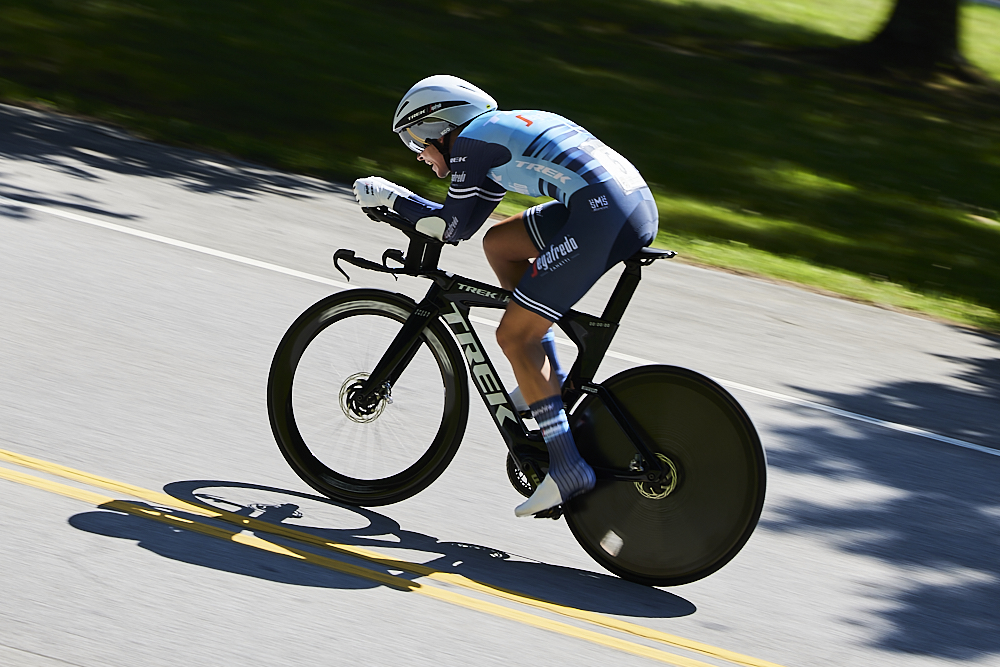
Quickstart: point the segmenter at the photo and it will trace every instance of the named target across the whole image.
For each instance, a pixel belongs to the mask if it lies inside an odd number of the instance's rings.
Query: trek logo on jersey
[[[609,203],[606,195],[601,195],[601,196],[594,198],[588,200],[591,207],[593,211],[598,211],[607,209],[609,207]]]
[[[578,249],[578,245],[574,237],[568,237],[564,236],[564,242],[557,244],[552,244],[547,251],[539,255],[533,264],[532,277],[536,277],[540,271],[545,271],[554,270],[560,267],[571,254]]]
[[[451,178],[452,183],[464,183],[467,174],[465,172],[461,172],[457,173],[453,172]]]
[[[454,157],[450,158],[450,163],[454,163],[465,162],[467,158],[467,156],[461,156],[457,157]]]
[[[565,184],[571,177],[551,168],[541,164],[533,163],[526,161],[516,161],[515,163],[517,167],[526,169],[530,171],[534,171],[539,172],[553,179]]]

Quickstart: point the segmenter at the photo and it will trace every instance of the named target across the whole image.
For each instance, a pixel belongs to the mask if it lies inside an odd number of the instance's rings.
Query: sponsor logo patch
[[[463,183],[466,178],[466,172],[457,172],[459,173],[452,172],[452,183]]]
[[[444,234],[444,238],[451,238],[459,225],[459,220],[457,216],[453,216],[450,224],[448,224]]]
[[[425,107],[409,114],[406,118],[406,122],[412,121],[425,115],[429,113],[429,109]]]
[[[610,206],[606,195],[602,195],[595,198],[588,199],[589,203],[593,211],[598,211],[606,209]]]
[[[566,263],[578,249],[578,245],[574,237],[568,237],[564,236],[563,242],[557,244],[552,243],[546,251],[538,256],[532,266],[532,277],[536,277],[541,272],[554,271]]]
[[[515,161],[517,167],[525,169],[529,171],[535,171],[540,173],[564,184],[572,177],[542,164],[525,161]]]

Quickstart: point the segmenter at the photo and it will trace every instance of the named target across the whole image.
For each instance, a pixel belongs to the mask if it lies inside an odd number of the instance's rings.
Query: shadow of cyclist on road
[[[459,574],[483,584],[514,591],[522,595],[584,610],[638,617],[681,617],[695,612],[695,606],[679,596],[658,589],[644,587],[610,576],[537,562],[485,546],[453,542],[442,542],[430,535],[404,529],[395,520],[368,509],[340,505],[325,498],[283,489],[229,481],[198,480],[169,483],[164,490],[175,498],[290,528],[338,544],[375,550],[389,557],[419,563],[438,571]],[[296,585],[351,589],[378,587],[377,583],[264,551],[249,549],[230,540],[209,539],[195,532],[107,509],[78,514],[69,520],[75,528],[102,535],[138,541],[138,546],[168,558],[220,570]],[[258,537],[339,560],[356,560],[330,551],[259,532]],[[179,512],[173,514],[233,530],[233,525]],[[385,574],[391,569],[359,558],[355,563]],[[418,580],[419,575],[401,575]],[[412,552],[427,554],[423,558]]]

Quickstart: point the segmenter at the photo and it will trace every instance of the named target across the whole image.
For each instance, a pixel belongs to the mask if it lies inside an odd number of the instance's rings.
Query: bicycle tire
[[[693,371],[671,366],[645,366],[627,370],[602,383],[655,448],[654,453],[674,470],[675,487],[604,479],[590,492],[571,500],[564,509],[567,522],[578,543],[603,567],[625,579],[650,586],[672,586],[696,581],[720,569],[740,551],[755,528],[763,506],[766,483],[766,457],[753,424],[738,402],[721,385]],[[590,465],[626,470],[637,452],[597,396],[589,394],[573,411],[569,419],[579,450]]]
[[[422,333],[420,346],[395,384],[370,413],[360,414],[350,407],[349,391],[371,372],[402,325],[417,306],[406,296],[380,290],[361,289],[341,292],[321,300],[305,311],[290,327],[276,349],[268,380],[268,411],[272,430],[280,451],[295,473],[315,490],[336,501],[359,506],[376,506],[399,502],[423,490],[442,473],[455,455],[465,430],[468,413],[468,387],[463,357],[446,327],[438,320],[431,320]]]

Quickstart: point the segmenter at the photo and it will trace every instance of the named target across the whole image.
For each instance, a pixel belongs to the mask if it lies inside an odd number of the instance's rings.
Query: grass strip
[[[673,244],[690,260],[819,287],[860,300],[919,311],[976,327],[1000,331],[1000,106],[996,98],[953,82],[918,85],[879,81],[816,67],[796,57],[797,47],[840,46],[873,33],[891,7],[891,1],[824,3],[814,0],[619,0],[499,0],[488,4],[448,0],[374,0],[365,4],[334,0],[219,0],[210,4],[192,0],[7,0],[0,10],[0,98],[102,118],[159,141],[222,151],[278,167],[342,181],[376,172],[432,197],[442,197],[444,182],[431,178],[389,131],[389,119],[401,93],[422,76],[446,70],[475,82],[494,94],[504,108],[545,108],[575,119],[632,160],[655,188],[661,213],[661,242]],[[976,65],[1000,77],[1000,9],[981,5],[962,5],[963,48]],[[513,196],[507,212],[526,202]]]

